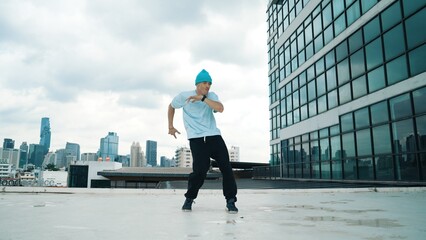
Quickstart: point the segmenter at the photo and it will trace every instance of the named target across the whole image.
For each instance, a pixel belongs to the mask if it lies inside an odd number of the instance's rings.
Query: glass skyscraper
[[[157,165],[157,143],[156,141],[148,140],[146,142],[146,154],[147,164],[153,167],[156,167]]]
[[[40,145],[43,145],[45,148],[45,153],[47,153],[48,152],[50,148],[51,136],[50,123],[49,118],[45,117],[44,116],[41,120],[40,137]]]
[[[101,138],[100,141],[100,148],[98,154],[98,156],[102,158],[103,161],[114,161],[118,160],[118,147],[119,139],[118,135],[114,132],[109,132],[107,136],[105,138]]]
[[[423,26],[426,19],[426,0],[274,0],[269,2],[267,12],[268,38],[270,125],[270,165],[275,177],[284,178],[383,181],[404,181],[409,182],[426,181],[426,31]]]

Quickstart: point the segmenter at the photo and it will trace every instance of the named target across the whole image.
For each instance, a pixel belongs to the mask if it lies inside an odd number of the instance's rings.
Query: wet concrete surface
[[[244,189],[239,191],[237,206],[240,210],[238,214],[230,214],[225,211],[225,201],[220,190],[209,189],[201,190],[199,196],[195,201],[192,212],[182,212],[181,207],[184,200],[184,189],[69,189],[8,187],[1,190],[0,197],[0,239],[122,239],[296,239],[423,239],[426,235],[426,188],[388,188],[314,189],[306,190],[258,189],[254,190]]]

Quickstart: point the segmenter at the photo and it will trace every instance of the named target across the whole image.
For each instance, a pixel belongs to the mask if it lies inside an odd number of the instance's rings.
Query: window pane
[[[347,18],[348,26],[349,26],[359,18],[361,14],[360,8],[359,1],[358,1],[352,5],[347,11]]]
[[[361,180],[373,180],[374,178],[373,170],[374,172],[373,166],[373,162],[372,157],[366,157],[364,158],[359,158],[358,161],[358,165],[359,177],[357,177]]]
[[[300,108],[300,112],[301,120],[302,121],[308,118],[308,112],[307,105],[304,105]]]
[[[314,18],[313,23],[314,37],[317,36],[321,31],[322,33],[322,19],[320,13],[318,16]]]
[[[335,32],[335,36],[338,36],[342,31],[346,29],[346,27],[345,14],[342,14],[339,18],[335,20],[334,25]]]
[[[327,69],[335,64],[334,50],[333,50],[328,53],[327,54],[325,57],[326,65],[326,69]]]
[[[319,36],[318,34],[318,38],[317,36],[314,41],[314,45],[315,53],[316,53],[323,48],[324,45],[323,42],[322,34],[320,34]]]
[[[355,155],[355,149],[354,134],[352,133],[342,134],[342,151],[344,156],[342,157],[354,157]]]
[[[296,90],[293,94],[293,106],[294,108],[298,108],[299,106],[299,92],[297,91]]]
[[[340,140],[340,136],[334,136],[336,137],[331,137],[330,141],[331,147],[331,151],[330,149],[332,160],[341,159],[340,152],[341,154]]]
[[[394,148],[396,153],[414,152],[415,150],[415,138],[413,135],[413,123],[412,125],[413,120],[411,119],[407,119],[409,120],[405,120],[397,122],[392,123],[393,137]]]
[[[409,116],[413,115],[412,114],[409,94],[405,94],[400,96],[393,98],[389,101],[390,105],[391,113],[391,119],[394,120]]]
[[[306,26],[305,29],[305,42],[306,40],[305,45],[306,45],[310,42],[311,42],[313,38],[312,33],[312,24],[310,24]]]
[[[316,71],[316,75],[318,75],[324,72],[324,58],[322,58],[318,60],[315,64]]]
[[[358,156],[368,156],[372,155],[371,147],[371,143],[370,128],[362,130],[356,132],[356,138],[357,148],[357,152]]]
[[[375,18],[365,25],[363,29],[364,29],[364,39],[366,43],[375,38],[381,33],[380,26],[380,22],[378,17],[375,17]]]
[[[307,70],[307,79],[308,81],[312,80],[315,76],[315,72],[314,65],[310,66]]]
[[[384,88],[386,84],[385,81],[384,67],[382,66],[368,73],[368,84],[369,92],[373,92],[378,90]]]
[[[403,2],[404,14],[406,17],[413,13],[417,10],[426,5],[426,2],[422,1],[404,0]]]
[[[339,88],[339,103],[342,104],[350,101],[351,99],[351,84],[349,83]]]
[[[396,2],[391,6],[384,11],[381,15],[382,21],[383,31],[385,31],[401,21],[402,16],[400,6],[400,1]]]
[[[335,88],[336,88],[337,84],[336,77],[336,71],[335,67],[331,67],[326,73],[327,81],[327,90],[329,91]]]
[[[367,69],[369,70],[383,63],[383,56],[382,47],[381,38],[377,38],[377,39],[370,43],[365,47],[366,53]]]
[[[352,53],[357,50],[362,46],[363,46],[362,30],[360,29],[349,38],[349,47],[350,53]]]
[[[351,66],[351,70],[352,78],[353,78],[357,77],[365,72],[364,61],[364,54],[363,49],[360,49],[360,50],[353,54],[350,58]]]
[[[309,105],[309,117],[315,116],[317,114],[316,101],[315,99],[314,101],[310,102]]]
[[[355,128],[357,129],[367,127],[370,125],[369,119],[369,115],[368,108],[364,108],[359,110],[358,110],[354,112],[355,122]]]
[[[426,87],[419,89],[413,92],[413,99],[415,112],[416,114],[425,113],[426,111]]]
[[[322,14],[323,20],[323,24],[324,26],[328,26],[332,21],[333,17],[332,18],[331,4],[329,4],[323,9]]]
[[[367,94],[367,85],[366,80],[364,75],[352,81],[353,91],[353,95],[354,99],[358,98]]]
[[[426,115],[422,115],[424,116],[418,117],[416,118],[417,132],[419,136],[418,135],[419,143],[419,150],[422,151],[426,151]],[[422,167],[426,167],[426,165],[425,165]]]
[[[335,19],[339,14],[343,12],[345,8],[344,3],[344,1],[340,0],[333,0],[333,15]]]
[[[383,156],[375,157],[376,173],[376,179],[379,180],[394,180],[394,172],[393,159],[391,155],[389,156]]]
[[[392,29],[388,32],[383,35],[385,51],[385,55],[387,61],[395,57],[404,52],[405,48],[404,33],[403,34],[402,24],[399,24],[399,25]]]
[[[353,122],[352,113],[348,113],[348,114],[343,115],[340,117],[341,129],[342,132],[349,131],[350,131],[354,129]]]
[[[324,44],[328,44],[334,37],[333,32],[333,25],[331,25],[329,26],[325,29],[323,33],[324,37]]]
[[[328,96],[328,109],[330,109],[336,107],[338,105],[337,94],[337,90],[334,90],[332,91],[327,94]]]
[[[302,105],[306,103],[307,102],[307,98],[306,85],[300,88],[300,104]]]
[[[294,112],[293,110],[293,115],[294,123],[296,123],[300,122],[300,117],[299,108],[297,108]]]
[[[373,105],[370,107],[372,124],[373,125],[380,123],[387,122],[388,120],[388,114],[387,101],[384,101]]]
[[[321,74],[321,75],[317,77],[317,92],[318,96],[319,96],[323,95],[326,91],[326,85],[325,78],[325,74]]]
[[[402,56],[386,64],[387,74],[388,84],[390,85],[401,81],[407,78],[408,78],[407,64],[405,55]]]
[[[383,125],[376,127],[373,128],[373,135],[374,151],[376,155],[379,154],[383,154],[392,153],[391,143],[391,139],[389,125],[385,124],[387,125]]]
[[[318,98],[318,113],[321,113],[326,111],[327,109],[327,102],[326,95],[321,96],[323,97]]]
[[[308,83],[308,97],[309,101],[315,99],[316,97],[316,91],[315,80],[314,80]]]
[[[320,147],[321,161],[330,160],[330,152],[329,139],[327,138],[325,138],[320,140]]]
[[[365,13],[377,3],[377,0],[361,0],[362,13],[364,14]]]
[[[422,46],[415,49],[409,53],[410,66],[411,76],[413,76],[421,73],[426,71],[426,65],[424,61],[425,61],[426,57],[426,44],[423,44]]]
[[[343,42],[339,44],[336,48],[336,57],[337,61],[339,61],[347,57],[348,55],[348,50],[347,43],[348,42],[344,41]]]
[[[345,61],[340,62],[337,66],[338,84],[341,85],[344,83],[345,83],[350,80],[349,72],[349,68],[348,59],[343,60]]]
[[[406,28],[408,47],[410,49],[416,46],[421,43],[424,43],[426,40],[426,32],[423,26],[426,18],[426,8],[423,9],[423,10],[417,13],[413,16],[406,20]]]

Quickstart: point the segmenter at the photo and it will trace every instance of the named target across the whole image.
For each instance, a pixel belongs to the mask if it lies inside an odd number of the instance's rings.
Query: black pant
[[[227,200],[232,199],[236,200],[237,188],[231,165],[230,164],[228,150],[223,138],[220,135],[212,136],[190,139],[190,147],[193,159],[193,172],[189,175],[188,184],[188,189],[184,196],[193,200],[197,197],[199,190],[203,184],[210,166],[210,158],[215,159],[222,174],[223,180],[222,184],[223,186],[223,194]]]

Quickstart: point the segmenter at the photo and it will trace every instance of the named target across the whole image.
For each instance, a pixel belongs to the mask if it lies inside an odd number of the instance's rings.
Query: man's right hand
[[[175,137],[176,138],[177,138],[176,135],[176,133],[180,134],[180,132],[176,129],[173,127],[169,128],[169,130],[168,134],[169,134]]]

